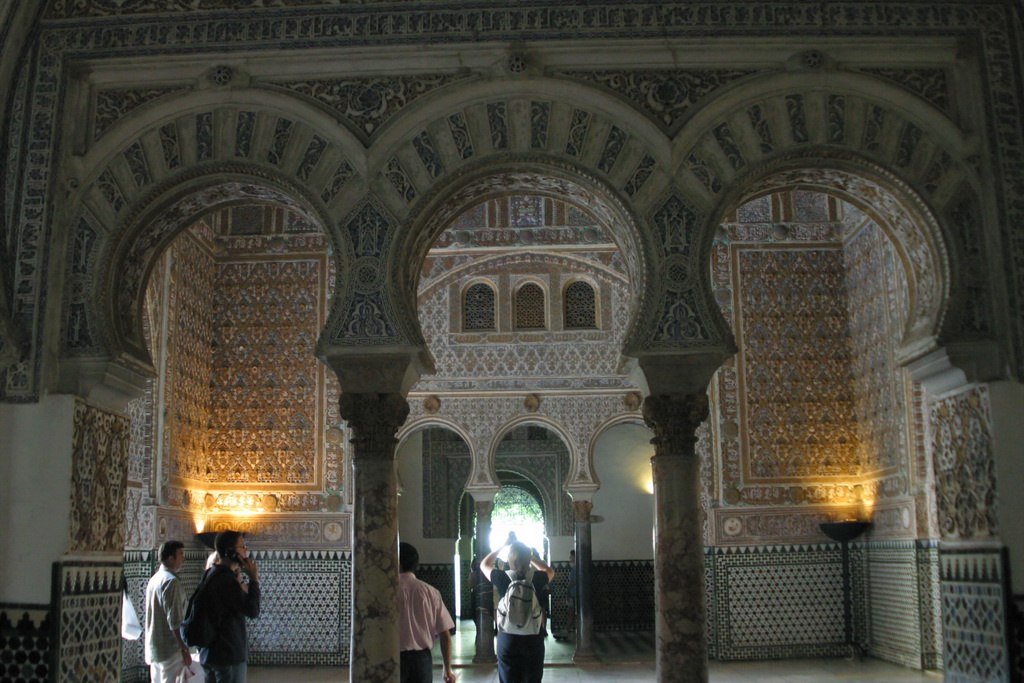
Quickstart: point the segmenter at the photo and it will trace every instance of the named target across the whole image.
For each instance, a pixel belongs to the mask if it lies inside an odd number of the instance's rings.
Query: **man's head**
[[[399,556],[400,570],[402,573],[413,572],[417,569],[419,562],[419,557],[417,549],[412,545],[403,541],[399,546]]]
[[[532,549],[524,543],[520,541],[516,541],[510,545],[508,556],[508,561],[511,568],[515,571],[521,573],[525,573],[529,568],[533,553]]]
[[[570,564],[575,564],[576,560],[576,551],[574,550],[570,550],[569,554],[569,558]]]
[[[221,559],[229,563],[234,562],[238,562],[242,559],[247,558],[247,549],[245,542],[244,535],[240,532],[229,530],[221,531],[215,538],[215,547]]]
[[[184,549],[184,545],[181,541],[165,541],[159,548],[159,560],[170,572],[177,572],[185,565]]]

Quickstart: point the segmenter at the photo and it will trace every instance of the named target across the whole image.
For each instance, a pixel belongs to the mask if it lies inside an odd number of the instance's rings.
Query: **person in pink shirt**
[[[399,546],[400,573],[399,577],[400,663],[400,683],[433,683],[433,668],[431,651],[435,637],[439,638],[444,667],[443,683],[454,683],[456,678],[451,666],[451,642],[450,629],[454,628],[454,623],[437,589],[417,579],[415,573],[419,563],[418,551],[411,544],[403,542]]]

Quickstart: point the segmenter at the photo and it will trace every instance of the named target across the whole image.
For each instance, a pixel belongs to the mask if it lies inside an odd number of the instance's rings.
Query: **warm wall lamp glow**
[[[648,476],[642,481],[641,487],[649,494],[654,494],[654,485],[652,476]]]

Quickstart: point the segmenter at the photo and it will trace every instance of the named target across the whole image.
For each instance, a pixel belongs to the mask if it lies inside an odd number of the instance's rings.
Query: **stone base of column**
[[[592,663],[599,662],[600,658],[593,652],[582,652],[576,651],[571,659],[575,663]]]

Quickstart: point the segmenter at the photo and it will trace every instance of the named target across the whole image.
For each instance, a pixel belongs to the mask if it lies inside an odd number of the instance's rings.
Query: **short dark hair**
[[[418,568],[419,562],[419,555],[417,549],[412,545],[402,541],[399,545],[399,560],[401,572],[413,572]]]
[[[234,548],[239,538],[243,535],[241,532],[230,530],[224,530],[217,534],[215,541],[215,548],[222,560],[231,556]]]
[[[509,546],[508,561],[512,569],[520,573],[522,573],[528,570],[533,556],[533,550],[524,543],[520,541],[516,541]]]
[[[177,553],[178,550],[184,548],[184,543],[176,540],[170,540],[162,543],[159,548],[159,561],[164,564],[169,558],[173,558]]]

